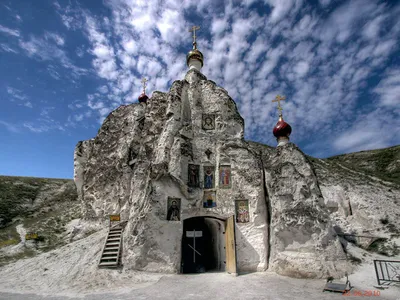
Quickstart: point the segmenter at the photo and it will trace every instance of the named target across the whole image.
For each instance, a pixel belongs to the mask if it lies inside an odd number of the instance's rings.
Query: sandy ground
[[[23,300],[27,299],[36,300],[42,299],[51,300],[66,300],[75,299],[96,300],[117,299],[122,300],[133,299],[137,300],[144,299],[177,299],[181,300],[188,299],[253,299],[276,300],[310,299],[310,300],[325,299],[360,299],[360,296],[356,296],[355,292],[357,291],[378,290],[375,288],[361,289],[356,286],[351,292],[351,296],[343,296],[342,294],[327,292],[321,292],[326,281],[322,280],[315,280],[293,279],[281,276],[271,273],[255,273],[243,275],[237,277],[224,273],[204,273],[196,275],[168,275],[164,276],[158,281],[152,284],[139,285],[131,284],[119,289],[113,289],[111,293],[103,293],[81,294],[74,297],[56,296],[45,296],[30,294],[0,293],[0,299],[9,300]],[[380,291],[380,296],[363,296],[363,298],[369,298],[393,300],[400,300],[400,287],[390,287],[389,289]]]
[[[88,237],[54,250],[29,259],[23,259],[0,268],[0,299],[8,300],[43,299],[52,300],[85,299],[95,300],[110,299],[180,299],[278,299],[341,299],[344,295],[322,291],[326,280],[293,279],[268,272],[260,273],[243,274],[237,277],[224,273],[207,273],[195,275],[166,275],[155,273],[148,273],[133,271],[101,269],[97,267],[98,261],[107,231],[102,230]],[[370,296],[374,298],[393,300],[400,300],[400,286],[392,286],[388,289],[378,291],[373,261],[377,258],[388,259],[370,254],[355,246],[349,245],[348,250],[353,256],[362,257],[366,261],[348,278],[354,287],[347,299],[361,299],[356,294],[357,290],[363,293],[379,291],[381,296]],[[391,259],[400,261],[400,257],[395,257]],[[334,281],[344,283],[345,279]]]

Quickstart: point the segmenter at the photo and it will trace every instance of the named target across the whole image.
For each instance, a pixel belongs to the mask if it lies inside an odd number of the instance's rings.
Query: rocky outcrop
[[[306,278],[327,277],[331,276],[336,277],[343,275],[343,271],[351,271],[351,266],[346,261],[346,257],[333,229],[329,214],[312,167],[303,153],[292,143],[279,147],[267,156],[263,156],[264,164],[265,180],[271,207],[271,234],[270,245],[271,249],[270,262],[271,269],[283,275]]]
[[[244,141],[244,122],[238,111],[235,103],[225,91],[196,70],[189,70],[184,79],[173,83],[168,93],[154,92],[146,104],[134,104],[120,107],[108,116],[94,139],[78,143],[75,152],[75,180],[84,209],[84,218],[95,220],[106,220],[107,215],[119,213],[127,223],[124,235],[123,263],[126,268],[162,272],[180,272],[181,263],[182,239],[185,221],[199,216],[219,220],[214,227],[218,229],[219,224],[236,213],[235,202],[239,200],[248,200],[249,222],[236,222],[236,257],[239,271],[263,271],[269,267],[279,273],[292,276],[320,277],[339,273],[336,268],[338,259],[343,258],[343,251],[332,228],[316,178],[305,156],[293,145],[289,144],[278,151],[267,146]],[[180,221],[167,220],[169,198],[180,199]],[[205,187],[205,170],[210,167],[215,168],[212,186]],[[214,196],[214,203],[209,207],[204,203],[205,191]],[[221,179],[220,167],[230,173],[225,181]],[[189,165],[198,165],[198,173],[190,173]]]
[[[379,239],[388,241],[392,250],[400,252],[400,245],[394,245],[389,241],[393,238],[400,235],[400,212],[399,208],[400,190],[400,183],[395,181],[385,181],[377,177],[370,175],[354,168],[347,167],[345,163],[340,162],[336,159],[311,159],[315,170],[323,197],[335,229],[337,233],[349,241],[353,242],[362,247],[368,249],[371,244]],[[371,151],[373,156],[379,150]],[[363,152],[362,156],[367,157],[368,153]],[[349,155],[350,156],[357,156],[357,153]],[[391,177],[384,174],[387,179]],[[393,150],[393,148],[388,148],[388,150]],[[371,165],[375,165],[374,161]]]

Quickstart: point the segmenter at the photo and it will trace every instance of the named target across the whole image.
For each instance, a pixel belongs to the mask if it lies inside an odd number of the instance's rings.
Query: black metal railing
[[[374,260],[374,264],[378,285],[386,284],[390,284],[392,282],[400,282],[400,261],[378,260]]]

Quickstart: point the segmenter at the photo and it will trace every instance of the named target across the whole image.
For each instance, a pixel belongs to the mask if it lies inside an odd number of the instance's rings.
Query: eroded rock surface
[[[196,70],[189,70],[184,80],[174,82],[168,93],[155,92],[146,104],[134,104],[120,107],[108,116],[94,139],[78,143],[75,153],[75,180],[84,209],[85,218],[95,220],[105,220],[109,214],[119,214],[127,223],[124,233],[123,263],[126,268],[160,272],[179,272],[181,267],[183,226],[184,221],[199,216],[219,219],[213,226],[219,231],[221,250],[224,245],[224,220],[236,213],[235,200],[249,200],[249,222],[236,223],[236,253],[239,272],[271,269],[282,274],[297,277],[323,277],[327,275],[343,275],[346,270],[341,266],[344,253],[332,226],[327,208],[312,167],[304,154],[291,143],[277,149],[244,140],[244,122],[238,111],[235,103],[225,91]],[[206,167],[214,167],[214,185],[206,191],[215,193],[215,207],[204,207],[205,171]],[[180,221],[167,221],[169,197],[180,199]],[[198,165],[197,185],[190,182],[193,178],[188,168],[190,164]],[[230,180],[226,181],[219,169],[222,165],[230,167]],[[212,130],[203,124],[205,116],[210,116],[214,123]],[[220,251],[217,258],[223,263],[224,253]]]

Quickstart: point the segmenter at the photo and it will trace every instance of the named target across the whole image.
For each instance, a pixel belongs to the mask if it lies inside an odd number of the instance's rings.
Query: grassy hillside
[[[335,156],[325,159],[326,161],[340,164],[353,170],[362,172],[368,175],[377,177],[383,180],[389,181],[400,184],[400,145],[389,148],[358,152]]]
[[[8,176],[0,176],[0,265],[7,263],[20,258],[34,255],[40,252],[47,251],[58,247],[66,243],[65,238],[67,228],[64,226],[73,219],[80,217],[80,207],[78,202],[76,189],[73,180]],[[35,241],[30,241],[24,245],[19,244],[24,232],[30,232],[39,234],[39,239]]]
[[[77,198],[75,187],[72,180],[64,179],[54,179],[42,178],[7,176],[0,176],[0,228],[4,227],[14,218],[18,216],[25,217],[46,205],[50,202],[73,201]],[[44,197],[39,197],[40,193],[49,195],[41,195]]]

